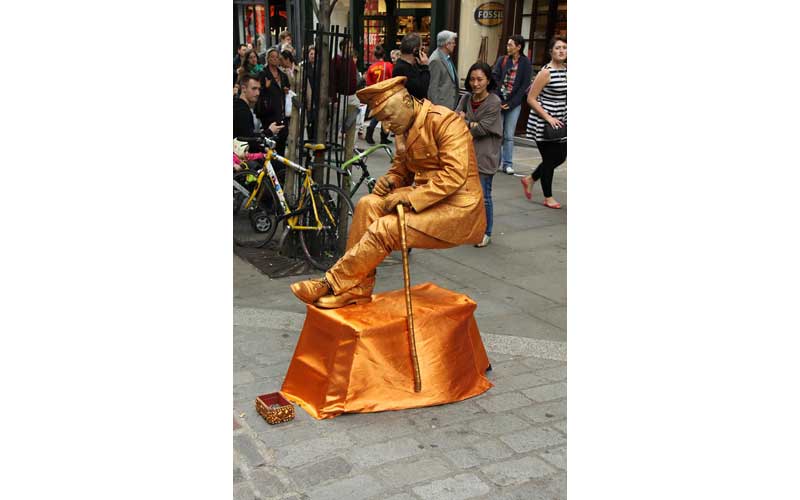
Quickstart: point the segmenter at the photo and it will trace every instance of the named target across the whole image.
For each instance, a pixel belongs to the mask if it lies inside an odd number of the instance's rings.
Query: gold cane
[[[414,392],[421,392],[421,380],[416,347],[410,287],[410,274],[409,270],[404,208],[402,204],[397,204],[399,231],[400,229],[401,247],[404,281],[405,299],[407,314],[407,326],[408,330],[411,355],[414,369]]]

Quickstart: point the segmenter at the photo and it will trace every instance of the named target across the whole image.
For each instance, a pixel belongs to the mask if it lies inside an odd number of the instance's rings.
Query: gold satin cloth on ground
[[[300,406],[317,419],[332,418],[344,412],[369,412],[404,409],[456,402],[481,394],[493,386],[484,375],[489,363],[473,314],[477,304],[468,297],[439,287],[431,283],[425,283],[411,288],[417,350],[423,391],[414,393],[413,369],[408,340],[404,289],[374,295],[371,303],[327,310],[307,305],[307,317],[281,390],[283,395]]]

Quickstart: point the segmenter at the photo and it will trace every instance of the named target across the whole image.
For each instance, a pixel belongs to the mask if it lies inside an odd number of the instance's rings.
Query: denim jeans
[[[501,167],[506,166],[513,167],[513,158],[514,134],[516,126],[521,110],[521,105],[502,113],[503,125],[503,139],[501,151]]]
[[[486,227],[485,234],[491,236],[493,223],[493,217],[492,188],[493,175],[479,173],[479,176],[483,192],[487,223]]]

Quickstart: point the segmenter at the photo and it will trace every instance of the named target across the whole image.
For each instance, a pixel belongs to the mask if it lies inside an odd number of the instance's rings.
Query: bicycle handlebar
[[[383,144],[377,144],[372,146],[366,150],[359,153],[342,164],[342,168],[345,169],[357,161],[367,157],[379,149],[383,149],[387,154],[391,162],[393,159],[393,154],[390,148]]]
[[[237,137],[238,140],[246,142],[260,142],[262,143],[271,149],[275,149],[276,145],[275,141],[263,135],[256,137]]]

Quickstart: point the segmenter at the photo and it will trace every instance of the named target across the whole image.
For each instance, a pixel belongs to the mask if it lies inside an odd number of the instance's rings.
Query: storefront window
[[[267,10],[264,3],[240,4],[234,6],[238,18],[239,34],[239,40],[243,43],[251,44],[257,49],[259,53],[263,53],[270,46],[277,42],[277,35],[288,26],[287,21],[286,2],[269,2],[269,23],[267,23]],[[269,25],[269,34],[265,29]]]
[[[386,4],[386,0],[365,0],[365,16],[380,15],[385,15],[387,11]]]
[[[407,15],[397,15],[397,31],[396,48],[399,48],[403,36],[412,33],[416,33],[421,37],[423,48],[430,47],[430,31],[431,17],[429,13],[423,14],[416,13]]]
[[[418,33],[425,47],[430,46],[431,12],[431,2],[396,0],[363,0],[364,15],[361,34],[356,35],[362,37],[363,45],[363,60],[365,68],[374,62],[373,50],[378,45],[383,45],[386,52],[386,61],[392,49],[398,49],[404,36],[411,33]],[[358,6],[357,1],[352,4]]]
[[[385,41],[386,31],[385,20],[381,19],[364,19],[364,30],[363,34],[364,38],[363,44],[364,50],[364,60],[366,67],[374,62],[374,58],[373,54],[374,50],[377,45],[383,45],[386,50]],[[388,52],[385,57],[385,60],[390,61]]]

